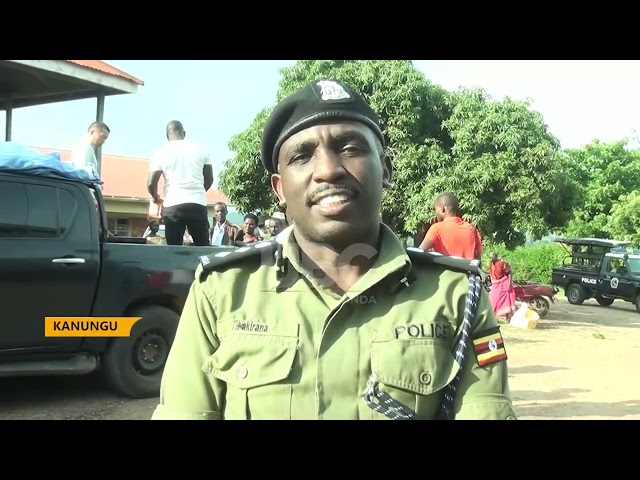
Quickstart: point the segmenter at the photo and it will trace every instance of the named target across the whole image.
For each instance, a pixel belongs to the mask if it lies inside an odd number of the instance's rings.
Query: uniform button
[[[422,384],[429,385],[431,382],[432,378],[429,372],[422,372],[420,375],[419,379]]]
[[[236,374],[238,378],[242,379],[246,378],[248,374],[248,370],[244,367],[240,367],[239,369],[238,367]]]

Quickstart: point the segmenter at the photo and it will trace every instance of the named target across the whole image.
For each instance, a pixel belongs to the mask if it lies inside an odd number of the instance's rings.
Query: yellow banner
[[[45,337],[126,337],[130,336],[133,325],[143,317],[45,317]]]

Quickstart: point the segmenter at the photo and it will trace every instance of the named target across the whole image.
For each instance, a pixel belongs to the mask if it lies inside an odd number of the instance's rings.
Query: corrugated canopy
[[[6,110],[37,105],[91,98],[101,95],[107,96],[136,93],[138,86],[145,85],[143,81],[100,60],[0,60],[0,110]]]

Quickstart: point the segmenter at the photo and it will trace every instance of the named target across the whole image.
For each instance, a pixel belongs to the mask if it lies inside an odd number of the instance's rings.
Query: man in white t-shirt
[[[185,130],[180,121],[170,121],[165,130],[168,142],[157,150],[151,160],[148,189],[154,202],[163,204],[163,222],[165,226],[165,238],[168,245],[182,245],[186,228],[197,246],[209,245],[208,231],[209,227],[206,196],[206,191],[213,185],[213,176],[212,163],[208,152],[201,146],[185,138]],[[157,189],[160,177],[164,178],[164,199],[160,198]]]
[[[96,149],[102,146],[106,141],[110,134],[110,129],[104,122],[93,122],[88,128],[86,138],[75,146],[71,153],[71,162],[76,168],[86,170],[92,173],[99,179],[99,175],[96,153]]]

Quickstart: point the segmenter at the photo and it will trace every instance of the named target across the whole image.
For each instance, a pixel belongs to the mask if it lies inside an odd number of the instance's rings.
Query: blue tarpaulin
[[[78,168],[72,163],[62,161],[58,152],[48,153],[43,153],[35,149],[16,142],[11,141],[9,142],[0,142],[0,173],[24,174],[45,177],[70,180],[75,181],[80,181],[89,184],[100,185],[103,184],[89,165],[86,169]]]

